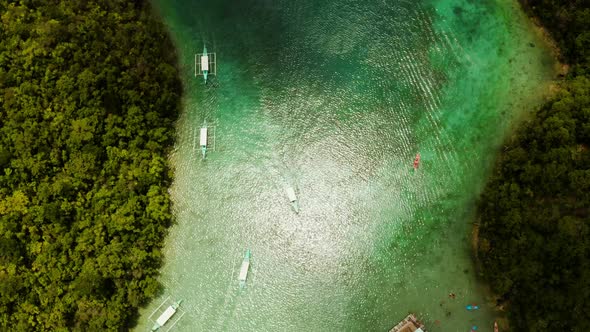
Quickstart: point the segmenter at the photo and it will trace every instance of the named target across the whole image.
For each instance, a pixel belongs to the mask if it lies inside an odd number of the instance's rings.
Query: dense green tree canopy
[[[529,1],[524,2],[534,6],[527,8],[535,13],[554,35],[574,69],[566,78],[558,95],[536,112],[532,119],[526,122],[509,141],[500,156],[494,172],[482,196],[479,208],[481,216],[479,255],[482,259],[483,269],[493,288],[509,306],[512,325],[518,331],[590,331],[590,209],[590,73],[587,69],[590,65],[588,37],[590,33],[590,9],[587,1]]]
[[[590,20],[590,1],[586,0],[519,0],[529,12],[539,18],[541,24],[547,28],[559,45],[567,62],[578,65],[577,70],[582,70],[581,74],[585,74],[590,75],[590,31],[588,28]]]
[[[161,262],[160,248],[171,218],[167,189],[171,178],[166,156],[174,138],[174,122],[177,116],[181,90],[173,47],[163,25],[153,13],[147,1],[103,0],[76,1],[54,0],[0,0],[0,330],[21,331],[101,331],[125,328],[141,305],[159,289],[155,279]]]

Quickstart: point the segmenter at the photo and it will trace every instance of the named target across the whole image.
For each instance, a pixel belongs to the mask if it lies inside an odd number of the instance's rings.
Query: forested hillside
[[[0,0],[0,331],[101,331],[127,329],[140,305],[158,291],[156,277],[162,259],[160,249],[171,219],[168,192],[171,176],[166,157],[175,136],[173,125],[178,113],[181,90],[173,47],[163,25],[152,12],[147,0],[129,1],[121,0],[70,1],[62,0]]]
[[[561,88],[557,96],[537,111],[532,119],[524,124],[506,144],[500,156],[494,172],[481,198],[479,209],[481,215],[479,255],[482,261],[484,274],[509,310],[512,328],[516,331],[590,331],[590,70],[590,6],[588,1],[523,1],[526,9],[540,19],[561,46],[564,60],[573,65],[570,73],[561,83]]]

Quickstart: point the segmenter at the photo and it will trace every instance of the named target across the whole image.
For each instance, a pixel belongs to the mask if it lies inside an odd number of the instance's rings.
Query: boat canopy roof
[[[171,306],[164,311],[156,321],[160,326],[162,326],[173,316],[176,311],[176,309]]]
[[[249,266],[249,261],[246,261],[242,263],[241,269],[239,275],[239,280],[241,281],[245,281],[247,277]]]
[[[297,198],[295,194],[294,189],[291,187],[287,187],[286,190],[288,196],[290,201],[293,202],[297,200]]]
[[[207,54],[204,55],[200,57],[202,58],[200,59],[201,63],[201,70],[204,71],[208,71],[209,69],[209,58]]]
[[[200,131],[200,146],[206,146],[207,144],[207,127],[202,127]]]

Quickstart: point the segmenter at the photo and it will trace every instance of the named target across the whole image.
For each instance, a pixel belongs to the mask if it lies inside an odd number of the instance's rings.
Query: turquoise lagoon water
[[[176,178],[171,190],[177,222],[166,239],[165,262],[162,271],[163,294],[142,311],[138,331],[151,327],[148,317],[166,297],[183,300],[184,317],[173,328],[178,331],[386,331],[412,311],[425,322],[429,331],[467,331],[476,324],[481,332],[491,331],[496,313],[476,275],[471,258],[470,239],[475,201],[502,140],[525,113],[540,102],[552,76],[553,59],[514,1],[469,0],[377,1],[247,0],[233,1],[162,0],[154,2],[177,44],[185,89],[184,111],[178,123],[178,141],[171,158]],[[217,54],[218,70],[207,85],[194,76],[194,56],[204,45]],[[215,140],[215,149],[202,162],[198,145],[199,128],[205,119],[210,125],[210,144]],[[247,288],[240,290],[237,278],[244,250],[253,250]],[[297,190],[301,213],[292,212],[284,188],[290,184]],[[482,309],[473,313],[464,309],[468,303],[478,303]],[[418,151],[421,155],[420,169],[413,171],[412,163]]]

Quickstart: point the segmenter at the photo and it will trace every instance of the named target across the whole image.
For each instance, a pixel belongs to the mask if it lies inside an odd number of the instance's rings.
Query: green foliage
[[[587,284],[590,277],[590,170],[590,80],[589,63],[590,9],[581,1],[530,1],[524,1],[554,35],[576,69],[563,83],[560,93],[537,112],[532,120],[523,124],[499,158],[497,166],[480,200],[479,209],[481,216],[479,256],[482,260],[484,273],[488,277],[493,289],[509,304],[512,326],[519,331],[590,331],[590,289]]]
[[[0,0],[0,331],[100,331],[125,329],[140,306],[157,293],[159,286],[156,279],[161,260],[160,248],[171,220],[170,205],[167,189],[171,181],[166,157],[174,138],[174,123],[178,113],[181,88],[171,41],[147,1],[100,0],[96,1],[35,0],[20,1]]]
[[[590,74],[588,71],[590,63],[590,33],[588,30],[588,25],[590,21],[590,5],[587,0],[520,0],[526,10],[538,17],[543,25],[547,28],[559,45],[562,51],[566,61],[578,65],[578,69],[584,70],[586,74]]]

